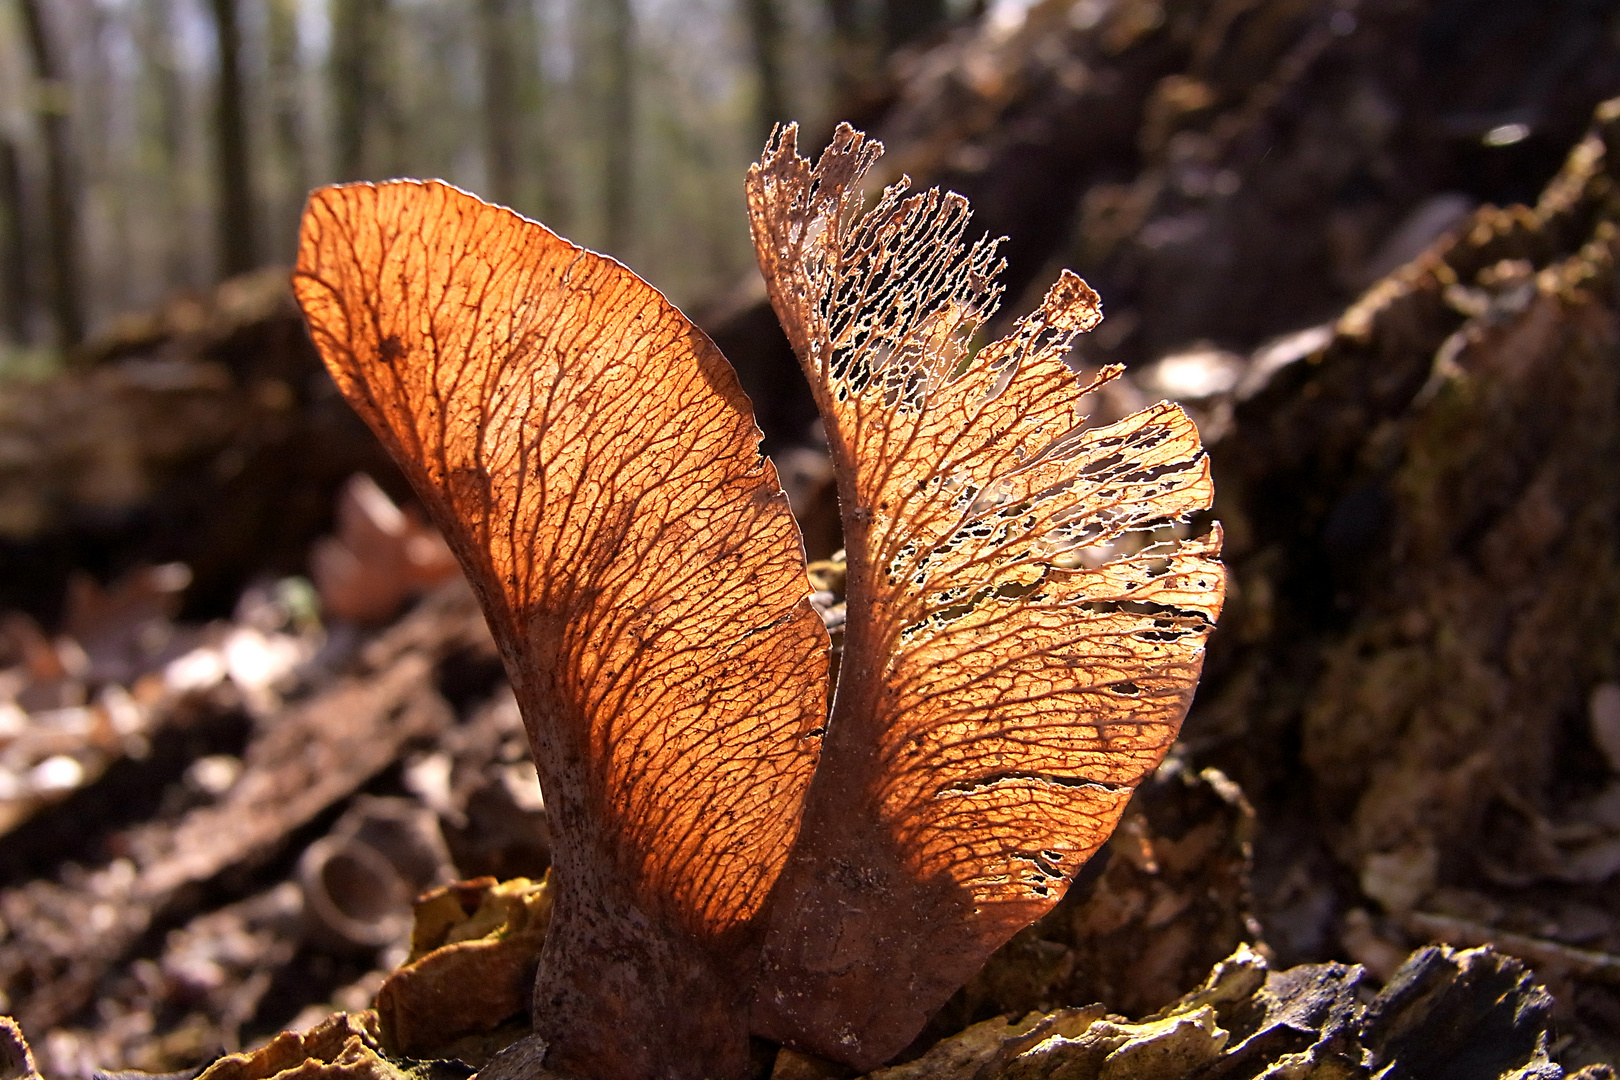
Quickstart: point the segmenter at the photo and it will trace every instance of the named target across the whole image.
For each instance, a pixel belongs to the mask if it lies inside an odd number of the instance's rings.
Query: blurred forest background
[[[849,99],[874,80],[884,56],[978,13],[970,0],[396,0],[10,0],[0,7],[0,249],[3,253],[1,330],[10,346],[74,345],[124,311],[150,306],[176,289],[195,289],[260,266],[290,263],[303,196],[320,183],[401,176],[438,176],[546,222],[566,236],[621,258],[683,303],[735,283],[753,264],[742,208],[740,176],[774,122],[797,118],[819,132],[838,98]]]
[[[410,989],[411,896],[461,878],[543,876],[550,838],[520,719],[480,613],[400,473],[338,394],[310,343],[286,281],[302,201],[316,183],[439,175],[622,259],[682,306],[736,365],[805,535],[814,595],[837,645],[842,612],[838,503],[807,388],[763,293],[743,213],[743,174],[775,122],[796,119],[809,156],[847,119],[888,147],[869,181],[944,185],[971,199],[974,230],[1006,237],[1000,334],[1069,266],[1099,291],[1107,317],[1068,358],[1079,373],[1119,362],[1127,373],[1082,406],[1092,424],[1171,398],[1193,415],[1210,456],[1230,587],[1182,738],[1057,909],[1009,943],[939,1014],[912,1053],[997,1014],[1092,1005],[1141,1019],[1191,993],[1244,942],[1204,1076],[1255,1078],[1284,1058],[1308,1075],[1611,1080],[1620,1054],[1620,92],[1620,0],[0,0],[0,1012],[15,1016],[51,1080],[118,1068],[180,1071]],[[527,991],[517,977],[496,1030],[433,1013],[410,1053],[481,1063],[525,1030]],[[517,885],[456,901],[506,908],[509,970],[534,970],[536,891]],[[477,997],[425,977],[428,1003]]]

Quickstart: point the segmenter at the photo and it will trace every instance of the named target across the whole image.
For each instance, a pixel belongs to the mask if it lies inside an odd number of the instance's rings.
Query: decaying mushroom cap
[[[629,269],[437,181],[347,185],[316,192],[305,214],[295,287],[318,347],[342,391],[398,459],[480,595],[525,718],[554,833],[556,897],[533,1005],[546,1068],[594,1078],[743,1076],[750,1030],[864,1068],[890,1058],[993,949],[1054,904],[1177,734],[1223,594],[1218,531],[1189,539],[1185,520],[1210,504],[1209,468],[1191,421],[1165,403],[1106,427],[1086,428],[1079,399],[1116,373],[1083,384],[1063,363],[1075,337],[1102,318],[1095,293],[1068,272],[1010,336],[975,351],[971,343],[997,301],[995,245],[963,243],[969,209],[960,196],[892,190],[863,214],[860,180],[882,148],[846,126],[812,169],[787,128],[748,176],[753,233],[772,300],[809,377],[833,448],[848,555],[846,646],[833,708],[827,711],[827,636],[809,603],[802,544],[735,375],[706,336]]]

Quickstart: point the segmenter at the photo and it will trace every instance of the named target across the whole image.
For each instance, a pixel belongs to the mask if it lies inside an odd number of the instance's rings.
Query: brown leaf
[[[598,1076],[738,1075],[746,1065],[745,1010],[752,925],[794,838],[825,715],[826,632],[809,604],[801,543],[772,468],[757,455],[758,431],[734,374],[710,341],[652,288],[614,261],[580,249],[542,227],[441,183],[399,182],[317,191],[306,210],[295,287],[320,351],[345,395],[394,453],[479,592],[528,726],[554,835],[558,890],[536,990],[536,1032],[550,1043],[546,1066]]]
[[[383,623],[395,616],[407,598],[439,584],[456,571],[455,559],[437,532],[423,524],[411,509],[400,509],[371,477],[357,473],[344,485],[337,507],[338,535],[319,540],[311,552],[311,572],[325,612],[333,618],[360,623]]]
[[[754,1030],[866,1069],[896,1054],[993,949],[1052,906],[1116,823],[1135,785],[1158,764],[1187,710],[1223,590],[1218,530],[1198,540],[1177,539],[1172,526],[1210,505],[1209,467],[1193,425],[1179,407],[1164,402],[1107,427],[1085,428],[1076,403],[1118,373],[1111,369],[1083,387],[1063,362],[1075,338],[1101,319],[1097,296],[1070,272],[1010,335],[974,353],[970,345],[997,301],[995,243],[964,244],[967,201],[935,190],[907,197],[899,184],[863,215],[860,179],[882,148],[845,125],[814,169],[797,155],[791,126],[749,173],[748,198],[757,249],[773,303],[814,389],[837,471],[849,564],[844,656],[826,745],[796,850],[776,890]]]
[[[157,566],[140,566],[123,575],[109,588],[102,588],[94,579],[80,571],[69,578],[62,630],[89,651],[105,640],[127,637],[142,625],[155,620],[172,620],[179,611],[181,596],[191,581],[191,572],[184,564],[171,563]]]

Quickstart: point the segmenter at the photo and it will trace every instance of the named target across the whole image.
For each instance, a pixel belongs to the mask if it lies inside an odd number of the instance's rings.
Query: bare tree
[[[13,342],[22,343],[28,341],[29,283],[28,246],[24,231],[25,214],[21,170],[17,149],[10,140],[0,139],[0,322]]]
[[[184,90],[174,55],[175,32],[171,0],[144,0],[137,32],[144,72],[151,79],[157,98],[159,143],[165,166],[168,170],[178,169],[183,146],[185,113]]]
[[[268,11],[268,58],[272,122],[275,141],[275,159],[279,167],[280,187],[277,196],[278,216],[289,211],[296,216],[310,183],[301,101],[298,17],[298,0],[270,0]],[[285,223],[278,220],[277,230]]]
[[[386,75],[389,69],[390,13],[388,0],[332,0],[331,96],[333,101],[336,171],[342,180],[362,179],[378,166],[386,151],[381,144],[397,135]],[[397,154],[398,147],[387,148],[388,155]]]
[[[748,23],[757,76],[756,127],[757,140],[762,146],[776,124],[788,119],[788,105],[781,62],[782,22],[775,0],[745,0],[744,7]]]
[[[634,230],[633,212],[635,115],[634,106],[635,84],[634,75],[635,29],[631,0],[604,0],[602,7],[606,22],[604,63],[607,84],[603,128],[605,143],[604,209],[608,252],[623,256],[628,250]]]
[[[345,180],[357,179],[362,173],[365,150],[367,76],[366,19],[367,0],[333,0],[330,9],[332,41],[330,57],[331,78],[330,95],[333,111],[334,162],[338,178]]]
[[[521,168],[523,119],[522,96],[519,86],[520,74],[510,0],[479,0],[483,86],[484,142],[488,197],[509,207],[517,203]]]
[[[219,266],[223,275],[241,274],[256,266],[255,222],[240,60],[241,44],[235,0],[212,0],[218,53],[215,118],[219,246]]]
[[[164,287],[193,280],[184,208],[187,202],[182,179],[185,169],[186,123],[186,95],[175,57],[172,0],[142,0],[135,23],[135,37],[141,61],[141,77],[152,97],[148,125],[143,132],[147,152],[151,154],[152,173],[163,179],[148,195],[154,201],[145,208],[148,216],[157,220],[167,239],[162,258]]]
[[[40,0],[18,0],[29,50],[40,89],[39,119],[44,141],[47,178],[45,195],[49,261],[47,289],[60,347],[69,348],[80,343],[84,333],[83,303],[79,292],[80,280],[78,244],[77,187],[68,119],[67,87]]]
[[[534,0],[480,0],[480,51],[482,56],[485,166],[491,198],[527,212],[536,212],[555,227],[561,226],[569,208],[560,145],[547,135],[551,126],[549,91],[540,64],[542,33]]]
[[[562,123],[558,103],[566,99],[567,85],[554,85],[541,62],[542,51],[552,43],[548,35],[554,28],[548,23],[542,24],[539,6],[533,2],[524,3],[527,54],[529,61],[531,102],[529,108],[530,160],[538,189],[536,208],[544,221],[558,229],[571,228],[575,209],[568,165],[570,140]]]

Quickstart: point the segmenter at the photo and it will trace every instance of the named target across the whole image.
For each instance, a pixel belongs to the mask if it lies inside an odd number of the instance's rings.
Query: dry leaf
[[[383,623],[395,616],[407,599],[444,581],[457,570],[454,558],[438,533],[421,522],[413,510],[399,508],[371,477],[358,473],[348,481],[339,496],[337,512],[338,535],[318,541],[311,554],[311,572],[325,612],[333,618],[360,623]]]
[[[826,633],[808,601],[802,546],[734,375],[706,338],[629,270],[443,184],[410,182],[325,189],[310,200],[295,283],[318,346],[344,392],[399,460],[480,593],[528,726],[555,836],[556,902],[533,1003],[546,1068],[600,1077],[742,1076],[752,1030],[861,1068],[892,1057],[990,952],[1054,904],[1172,741],[1189,702],[1222,592],[1218,531],[1188,541],[1185,519],[1210,505],[1209,470],[1193,426],[1177,406],[1162,404],[1107,427],[1085,428],[1076,405],[1117,372],[1081,384],[1063,363],[1074,337],[1101,319],[1094,293],[1070,273],[1011,336],[974,353],[970,344],[996,302],[994,245],[961,243],[968,210],[961,197],[893,191],[862,216],[858,182],[880,149],[846,126],[814,172],[795,153],[791,128],[748,179],[756,242],[775,306],[808,373],[829,432],[848,550],[844,658],[833,715],[826,717]],[[810,786],[824,727],[827,753]]]
[[[775,892],[754,1031],[865,1069],[891,1058],[998,945],[1050,908],[1115,825],[1135,785],[1159,763],[1187,710],[1224,589],[1217,530],[1198,540],[1177,539],[1171,527],[1211,504],[1210,470],[1193,425],[1179,407],[1164,402],[1107,427],[1084,428],[1076,403],[1118,373],[1113,369],[1082,386],[1064,362],[1075,337],[1101,319],[1096,294],[1069,272],[1009,336],[973,353],[972,343],[998,298],[994,243],[964,244],[967,201],[935,190],[907,197],[901,183],[863,214],[860,180],[882,149],[845,124],[814,169],[798,155],[790,126],[749,173],[748,194],[755,241],[773,304],[806,372],[824,419],[838,479],[848,563],[843,659],[827,739],[798,844]]]
[[[598,1077],[735,1075],[746,1069],[745,1022],[756,917],[794,839],[825,716],[826,631],[809,604],[801,542],[735,375],[708,339],[647,284],[613,260],[582,250],[540,226],[441,183],[400,182],[323,189],[310,198],[294,284],[318,347],[342,391],[397,458],[478,591],[526,721],[553,829],[557,893],[537,983],[535,1018],[549,1067]]]

